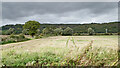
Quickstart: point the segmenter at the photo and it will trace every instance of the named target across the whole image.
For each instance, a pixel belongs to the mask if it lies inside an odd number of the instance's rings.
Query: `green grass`
[[[66,46],[68,46],[68,43],[70,39],[70,37],[69,37],[66,42]]]
[[[35,53],[29,53],[25,52],[21,54],[15,52],[17,51],[13,50],[11,51],[6,53],[7,55],[6,56],[2,58],[2,61],[3,65],[12,66],[24,66],[29,63],[31,64],[29,65],[36,65],[34,64],[39,63],[39,65],[45,65],[46,66],[51,65],[55,65],[55,63],[60,63],[58,62],[62,59],[61,58],[60,56],[55,54],[51,52],[39,53],[33,52]],[[40,55],[41,54],[43,55]]]
[[[90,66],[93,65],[98,66],[111,65],[116,61],[117,57],[117,52],[116,52],[113,50],[109,50],[109,51],[102,48],[102,49],[100,48],[91,50],[85,54],[87,56],[83,56],[85,60],[83,62],[80,60],[84,60],[82,59],[80,59],[82,55],[83,54],[79,53],[75,56],[72,58],[70,57],[70,53],[66,52],[66,54],[69,56],[65,59],[66,56],[63,56],[63,54],[55,54],[50,47],[51,50],[41,53],[36,52],[28,53],[29,52],[18,53],[14,50],[12,50],[9,52],[4,52],[2,59],[2,61],[3,65],[12,66],[26,66],[24,65],[28,64],[32,66],[37,64],[45,66],[54,66],[69,65],[73,65],[71,66],[78,65],[84,65],[82,66],[86,65]],[[72,53],[74,53],[73,51]]]
[[[100,40],[103,39],[101,40],[107,39],[107,41],[111,41],[115,39],[115,37],[117,38],[116,36],[112,37],[106,36],[108,37],[102,36],[102,38],[98,36],[93,37],[96,38],[100,38],[96,40],[95,40],[89,45],[88,45],[81,49],[76,50],[78,47],[76,42],[80,42],[76,40],[76,37],[68,37],[67,39],[65,38],[66,41],[63,41],[65,45],[65,46],[62,47],[57,45],[55,46],[54,47],[49,45],[49,46],[38,47],[35,49],[39,51],[33,52],[32,53],[32,49],[30,52],[26,52],[24,47],[20,48],[18,49],[20,50],[15,49],[11,49],[3,50],[2,53],[2,65],[5,66],[3,65],[12,66],[27,66],[25,65],[32,66],[40,65],[45,66],[66,66],[68,65],[73,66],[77,65],[82,66],[114,66],[115,64],[115,67],[118,63],[117,58],[118,60],[118,53],[116,49],[111,49],[113,48],[107,48],[105,47],[106,43],[109,43],[105,41],[104,42]],[[75,47],[65,47],[69,45],[68,43],[70,43],[67,41],[72,41],[73,45],[77,46]],[[86,39],[82,39],[78,37],[77,39],[80,40],[85,40]],[[97,45],[100,44],[102,44],[102,46],[100,47]],[[56,44],[62,43],[58,41]],[[112,47],[114,48],[114,45],[116,44],[112,44]],[[91,37],[90,37],[88,38],[87,39],[87,43],[89,38],[91,39]],[[62,40],[64,40],[63,38]],[[86,41],[82,41],[84,42]],[[96,44],[97,42],[98,44]],[[108,45],[109,47],[109,44]]]

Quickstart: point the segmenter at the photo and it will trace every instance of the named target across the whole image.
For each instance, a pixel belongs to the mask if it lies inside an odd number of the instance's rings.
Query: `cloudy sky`
[[[23,24],[27,21],[32,20],[40,21],[38,22],[43,23],[60,24],[77,24],[88,23],[95,22],[100,23],[116,21],[118,20],[118,3],[116,2],[3,2],[2,5],[2,25],[11,24]]]

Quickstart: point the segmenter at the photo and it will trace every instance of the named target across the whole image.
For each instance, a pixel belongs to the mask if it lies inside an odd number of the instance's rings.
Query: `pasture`
[[[4,45],[0,45],[2,47],[0,51],[1,51],[2,55],[2,61],[1,61],[3,66],[34,66],[38,65],[49,66],[64,66],[68,65],[77,66],[115,66],[117,65],[118,57],[117,51],[118,47],[118,37],[117,35],[115,36],[55,36],[46,38],[36,39],[31,40],[22,42],[6,44]]]

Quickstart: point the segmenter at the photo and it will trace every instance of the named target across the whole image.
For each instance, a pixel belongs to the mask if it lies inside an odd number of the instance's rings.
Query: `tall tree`
[[[72,35],[73,33],[73,29],[69,27],[67,27],[63,32],[64,35]]]
[[[25,35],[28,35],[28,31],[29,30],[25,29],[21,32]]]
[[[10,35],[14,33],[15,29],[13,28],[8,28],[10,29],[6,31],[6,34]]]
[[[53,33],[53,29],[51,28],[45,27],[47,28],[45,28],[42,30],[43,34],[48,35],[46,34],[52,35]]]
[[[58,35],[62,35],[63,31],[63,29],[61,28],[56,28],[54,31],[55,34]]]
[[[37,29],[40,27],[40,23],[36,21],[30,21],[26,22],[24,26],[23,27],[23,28],[28,30],[29,35],[33,36],[32,37],[37,33]]]
[[[94,34],[94,30],[92,28],[88,28],[88,31],[89,35],[93,35]]]

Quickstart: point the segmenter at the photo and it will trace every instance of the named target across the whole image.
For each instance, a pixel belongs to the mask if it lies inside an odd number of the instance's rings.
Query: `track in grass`
[[[40,63],[44,65],[65,65],[69,64],[74,65],[107,65],[111,66],[112,65],[116,65],[117,63],[117,48],[118,42],[117,44],[118,39],[117,36],[54,36],[56,37],[51,37],[39,39],[36,39],[23,42],[7,44],[6,45],[2,45],[2,55],[3,61],[2,59],[3,64],[10,65],[26,65],[28,63],[32,63],[34,61],[39,60],[39,64]],[[92,48],[89,45],[91,41],[93,39]],[[40,59],[45,59],[43,58],[47,59],[46,61],[44,60],[40,60]],[[24,62],[25,64],[20,63],[20,62]],[[51,60],[49,63],[48,59],[49,60]],[[24,61],[21,60],[24,59]],[[89,48],[90,48],[92,49],[88,49]],[[12,60],[13,62],[10,61]],[[55,59],[56,57],[56,61]],[[80,49],[77,49],[78,48]],[[49,56],[51,57],[48,57]],[[60,62],[57,62],[58,61]]]

